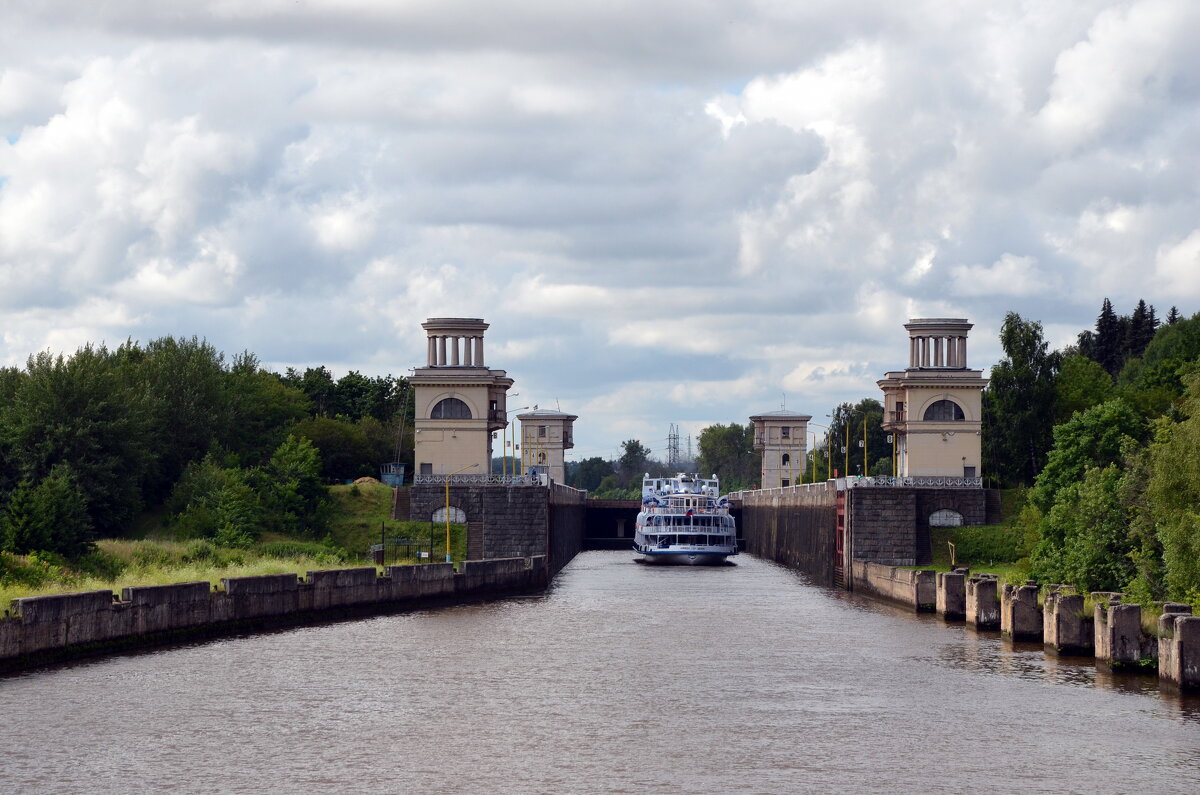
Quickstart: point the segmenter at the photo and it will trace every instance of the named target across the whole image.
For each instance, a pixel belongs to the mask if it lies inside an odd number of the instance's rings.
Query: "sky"
[[[0,0],[0,365],[22,365],[32,351],[71,352],[84,344],[198,335],[231,355],[248,349],[273,369],[325,365],[336,374],[402,375],[425,362],[423,319],[446,316],[487,319],[487,361],[516,380],[510,407],[537,404],[577,414],[575,459],[616,455],[623,440],[636,437],[662,457],[672,423],[687,435],[785,406],[822,420],[838,402],[880,396],[875,380],[907,364],[906,319],[963,316],[973,321],[968,364],[986,370],[1003,355],[996,337],[1007,311],[1041,322],[1054,348],[1092,326],[1105,296],[1127,314],[1140,299],[1190,315],[1200,310],[1200,8],[1193,0],[1049,3],[852,0],[575,0],[571,1],[217,0],[167,3]]]

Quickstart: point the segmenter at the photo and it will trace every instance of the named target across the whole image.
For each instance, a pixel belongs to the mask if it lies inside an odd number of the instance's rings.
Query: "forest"
[[[404,454],[411,460],[412,403],[407,381],[389,376],[369,378],[354,371],[335,381],[325,367],[271,373],[249,351],[229,358],[203,340],[165,337],[141,345],[130,340],[116,349],[87,345],[68,357],[44,352],[30,356],[24,368],[0,368],[0,550],[9,553],[43,552],[76,558],[90,551],[94,539],[128,536],[150,521],[168,529],[177,538],[209,539],[224,547],[246,547],[266,533],[309,539],[321,539],[328,516],[326,484],[377,474],[379,464]]]

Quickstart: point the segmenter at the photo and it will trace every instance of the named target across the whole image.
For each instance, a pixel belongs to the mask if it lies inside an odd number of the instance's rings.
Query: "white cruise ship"
[[[735,522],[729,511],[729,500],[719,495],[719,481],[715,475],[710,479],[701,479],[698,475],[681,473],[675,477],[663,478],[644,477],[642,493],[642,508],[636,519],[635,549],[646,563],[694,565],[717,564],[738,553]]]

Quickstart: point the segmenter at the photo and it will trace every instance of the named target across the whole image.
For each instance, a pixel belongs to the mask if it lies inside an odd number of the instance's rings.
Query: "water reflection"
[[[1048,658],[1037,644],[1010,644],[999,637],[809,582],[805,577],[744,555],[736,567],[671,569],[635,565],[627,552],[589,552],[575,559],[545,596],[335,624],[92,661],[0,680],[0,709],[10,721],[0,791],[257,790],[287,788],[351,789],[366,792],[498,792],[961,791],[985,783],[1003,789],[1103,792],[1132,789],[1187,792],[1200,774],[1200,709],[1195,698],[1159,696],[1150,677],[1106,675],[1080,659]]]

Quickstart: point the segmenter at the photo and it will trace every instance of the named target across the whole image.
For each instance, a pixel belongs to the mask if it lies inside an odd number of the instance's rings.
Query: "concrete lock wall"
[[[539,486],[511,486],[495,484],[452,484],[449,491],[449,504],[462,510],[467,518],[469,535],[468,549],[472,559],[488,560],[546,555],[549,559],[551,576],[567,564],[582,547],[586,507],[586,492],[555,483],[548,488]],[[409,488],[409,519],[416,521],[430,521],[435,511],[447,505],[445,485],[423,484]]]
[[[806,573],[820,584],[833,585],[834,579],[836,516],[836,491],[830,483],[742,492],[740,529],[744,551]]]
[[[295,624],[353,615],[397,611],[444,601],[471,601],[543,589],[549,581],[547,557],[532,557],[463,562],[457,574],[451,564],[389,566],[381,577],[373,567],[308,572],[303,580],[292,574],[222,579],[222,588],[214,591],[207,582],[124,588],[120,600],[108,590],[13,599],[10,617],[0,619],[0,669],[15,669],[53,660],[111,649],[157,644],[179,638],[212,635],[252,628]]]
[[[895,488],[852,488],[847,491],[847,533],[852,559],[869,561],[892,566],[911,566],[917,564],[917,489]]]
[[[1189,604],[1168,603],[1163,605],[1163,612],[1158,621],[1158,672],[1160,681],[1172,689],[1185,690],[1200,690],[1200,617],[1192,616]]]
[[[851,564],[853,590],[893,601],[910,607],[919,612],[931,612],[935,610],[937,600],[935,574],[932,570],[920,571],[855,560]]]

